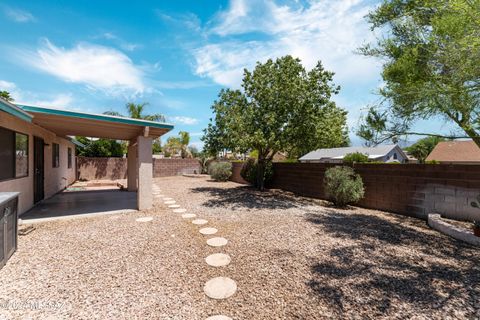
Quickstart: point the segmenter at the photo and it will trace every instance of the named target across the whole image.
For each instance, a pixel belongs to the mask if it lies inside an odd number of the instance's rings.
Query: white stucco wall
[[[10,180],[0,181],[0,192],[6,192],[11,191],[20,192],[19,203],[19,215],[28,210],[33,206],[34,196],[33,164],[34,148],[34,135],[44,139],[45,143],[49,145],[44,148],[44,188],[45,198],[49,198],[75,181],[75,173],[76,169],[75,158],[75,145],[65,138],[58,137],[53,133],[45,129],[31,123],[22,120],[9,114],[0,111],[0,126],[12,130],[28,135],[29,139],[29,168],[27,177],[11,179]],[[52,143],[59,143],[60,152],[60,162],[58,168],[52,168]],[[72,148],[72,167],[68,169],[68,147]]]

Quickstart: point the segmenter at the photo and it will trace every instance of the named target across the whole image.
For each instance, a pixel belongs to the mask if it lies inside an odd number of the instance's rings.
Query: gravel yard
[[[32,318],[45,319],[203,319],[215,314],[223,314],[236,319],[344,319],[384,318],[445,319],[480,319],[480,254],[478,249],[447,237],[428,228],[424,221],[382,212],[356,208],[345,210],[335,209],[320,201],[296,197],[277,191],[261,193],[233,182],[219,183],[203,178],[172,177],[155,179],[163,194],[174,199],[187,212],[208,220],[208,225],[198,226],[169,209],[162,199],[155,199],[155,208],[146,212],[122,214],[39,224],[32,233],[19,237],[19,249],[0,272],[0,319]],[[239,290],[226,300],[212,300],[203,293],[203,286],[209,279],[223,275],[236,281]],[[198,230],[204,227],[218,228],[216,236],[228,238],[227,246],[217,248],[206,246],[206,240],[213,236],[201,235]],[[208,266],[204,260],[208,255],[220,252],[229,254],[232,262],[227,266],[216,268]],[[151,222],[137,222],[136,218],[152,216]]]

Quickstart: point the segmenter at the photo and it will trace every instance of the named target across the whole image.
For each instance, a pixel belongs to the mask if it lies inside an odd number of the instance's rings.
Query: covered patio
[[[33,115],[33,123],[63,137],[72,136],[83,136],[97,138],[102,138],[128,141],[128,176],[127,183],[129,192],[109,191],[89,191],[81,196],[63,193],[45,201],[40,206],[51,204],[53,208],[78,211],[83,206],[86,211],[91,211],[92,206],[98,206],[96,210],[104,205],[106,209],[114,207],[114,210],[131,209],[132,194],[134,200],[136,195],[135,209],[142,210],[151,208],[153,203],[152,186],[152,140],[161,136],[173,129],[173,125],[140,119],[62,110],[34,106],[18,105],[21,109]],[[32,210],[35,214],[36,207]],[[39,207],[37,211],[43,209]],[[76,194],[86,191],[81,191]]]

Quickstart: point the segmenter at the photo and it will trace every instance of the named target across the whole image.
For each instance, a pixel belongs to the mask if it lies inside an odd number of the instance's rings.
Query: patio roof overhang
[[[35,106],[17,105],[25,112],[34,116],[31,122],[53,132],[59,136],[82,136],[122,140],[131,140],[135,139],[139,136],[147,136],[153,138],[159,137],[173,129],[174,125],[159,122],[100,114],[96,114],[47,108]]]

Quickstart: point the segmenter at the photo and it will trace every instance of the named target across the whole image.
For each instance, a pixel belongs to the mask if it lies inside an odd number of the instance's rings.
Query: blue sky
[[[168,121],[175,124],[175,129],[170,135],[176,135],[180,129],[190,132],[193,144],[201,147],[200,136],[211,115],[210,107],[222,87],[239,88],[243,68],[252,68],[256,62],[289,54],[301,58],[306,68],[312,68],[320,59],[329,70],[336,72],[335,82],[343,88],[335,99],[339,105],[349,111],[348,125],[351,129],[355,127],[363,108],[379,98],[372,93],[381,85],[379,61],[354,54],[355,49],[374,38],[363,16],[375,6],[375,1],[350,0],[324,1],[235,0],[225,1],[85,1],[45,1],[1,1],[0,6],[0,47],[0,90],[9,90],[17,102],[44,106],[99,113],[109,110],[124,112],[125,102],[149,102],[147,113],[164,113]],[[443,129],[442,124],[437,121],[425,125],[437,130]],[[352,141],[356,146],[362,142],[351,133]]]

